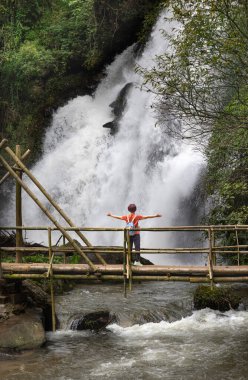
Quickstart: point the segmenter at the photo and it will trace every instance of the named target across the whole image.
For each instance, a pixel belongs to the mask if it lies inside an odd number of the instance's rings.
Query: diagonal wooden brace
[[[72,245],[77,252],[78,253],[82,256],[93,271],[97,270],[91,261],[83,251],[74,241],[64,228],[62,227],[52,215],[47,208],[43,205],[29,188],[18,176],[5,159],[0,155],[0,160],[4,166],[17,181],[28,194],[40,208],[45,214],[52,222],[61,232]]]
[[[0,186],[10,175],[10,174],[8,171],[0,180]],[[21,156],[21,160],[23,160],[27,158],[31,152],[29,149]],[[19,168],[18,167],[16,164],[11,167],[15,170]]]
[[[9,147],[5,147],[5,150],[16,163],[28,176],[31,180],[38,188],[48,200],[64,219],[71,227],[75,227],[75,225],[69,217],[65,213],[49,194],[47,192],[45,189],[37,179],[23,163],[15,154]],[[90,243],[84,235],[79,231],[75,231],[77,234],[88,247],[92,247],[91,243]],[[104,259],[102,258],[100,254],[96,253],[95,254],[98,259],[99,259],[101,263],[105,265],[106,263]]]

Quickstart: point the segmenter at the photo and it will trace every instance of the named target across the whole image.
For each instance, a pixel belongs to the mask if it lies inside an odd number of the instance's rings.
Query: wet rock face
[[[111,134],[116,134],[114,133],[118,132],[119,121],[121,118],[127,102],[127,97],[130,89],[132,88],[133,84],[131,83],[127,83],[121,90],[118,95],[115,101],[110,104],[109,107],[112,108],[112,112],[115,117],[112,121],[104,124],[103,127],[111,129]]]
[[[42,309],[43,313],[43,317],[42,319],[43,325],[46,331],[51,331],[52,329],[52,319],[51,317],[52,313],[51,308],[51,304],[48,295],[42,288],[40,285],[31,280],[24,280],[22,283],[23,291],[27,298],[28,303],[29,307],[38,307]],[[56,317],[56,328],[60,327],[59,326],[59,322],[57,316]]]
[[[111,323],[117,322],[117,318],[116,316],[111,314],[109,311],[104,310],[102,311],[98,311],[89,313],[84,315],[85,316],[80,316],[76,318],[71,322],[70,329],[73,330],[90,330],[97,331],[101,330]]]
[[[8,348],[9,349],[16,349],[20,350],[27,349],[31,349],[39,347],[46,341],[44,329],[40,318],[35,314],[30,311],[19,315],[14,316],[0,323],[0,349]]]
[[[214,286],[212,289],[210,286],[199,286],[196,290],[194,296],[194,306],[197,310],[205,308],[209,308],[223,312],[227,311],[231,309],[238,309],[240,302],[240,297],[234,294],[231,288],[227,287],[218,287]]]

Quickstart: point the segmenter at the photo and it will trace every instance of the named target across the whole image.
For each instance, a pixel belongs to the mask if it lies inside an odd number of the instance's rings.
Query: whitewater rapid
[[[157,55],[170,48],[168,41],[162,36],[161,28],[171,34],[176,25],[172,22],[168,24],[161,15],[142,54],[137,56],[134,45],[130,47],[117,57],[111,65],[106,68],[105,76],[92,96],[79,96],[73,99],[54,113],[52,123],[45,136],[43,146],[43,157],[31,170],[45,188],[62,208],[78,226],[123,227],[122,222],[112,220],[106,216],[107,212],[119,215],[126,214],[128,203],[135,203],[140,214],[162,213],[162,218],[142,222],[143,227],[179,225],[188,220],[181,207],[182,202],[189,199],[196,185],[203,163],[202,155],[180,141],[173,141],[157,123],[157,118],[152,108],[153,103],[158,100],[154,94],[141,89],[143,79],[135,70],[137,65],[150,69],[155,64],[154,60]],[[114,119],[110,105],[128,82],[134,84],[128,93],[125,108],[119,121],[118,133],[110,135],[110,130],[101,126]],[[23,201],[23,225],[49,225],[50,221],[25,194]],[[156,235],[156,240],[148,233],[144,233],[142,238],[143,246],[172,246],[176,244],[173,236],[167,233]],[[122,244],[121,234],[94,234],[87,236],[93,244]],[[46,233],[42,237],[34,232],[28,235],[31,240],[47,241]],[[50,209],[48,202],[40,194],[39,199]],[[54,212],[57,219],[64,225],[60,217]],[[11,217],[13,221],[14,206],[12,208]],[[31,184],[31,189],[38,193]],[[53,238],[55,242],[59,234]]]

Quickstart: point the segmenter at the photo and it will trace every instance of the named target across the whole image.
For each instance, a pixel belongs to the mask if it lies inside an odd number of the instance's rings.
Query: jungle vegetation
[[[10,145],[21,144],[23,149],[30,148],[32,152],[32,159],[35,160],[40,154],[41,141],[45,128],[49,123],[53,110],[74,96],[81,94],[92,93],[102,74],[103,66],[111,61],[115,55],[134,42],[145,39],[151,28],[158,12],[157,7],[160,1],[142,0],[9,0],[2,0],[0,6],[0,112],[1,136],[10,139]]]

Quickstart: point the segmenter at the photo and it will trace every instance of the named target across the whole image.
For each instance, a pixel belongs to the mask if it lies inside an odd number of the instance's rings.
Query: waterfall
[[[166,226],[180,223],[181,210],[179,204],[193,192],[203,164],[202,155],[184,143],[172,140],[161,128],[156,126],[156,116],[151,106],[156,99],[154,93],[141,90],[142,78],[135,70],[136,64],[148,68],[153,66],[155,56],[170,48],[168,41],[162,36],[161,29],[165,29],[169,33],[176,27],[174,22],[167,23],[161,15],[142,54],[137,57],[135,46],[131,46],[118,56],[112,64],[106,68],[106,74],[93,96],[79,96],[69,102],[54,113],[52,124],[45,134],[43,145],[43,156],[31,170],[50,194],[78,226],[123,227],[123,222],[106,217],[107,211],[119,215],[127,214],[127,204],[136,203],[138,213],[145,214],[161,213],[164,217],[141,222],[141,227]],[[24,196],[23,219],[25,225],[46,225],[51,224],[29,197]],[[155,247],[175,244],[170,234],[156,234],[155,239],[150,232],[142,233],[142,245]],[[122,244],[122,235],[113,233],[88,233],[88,238],[95,244]],[[125,92],[121,103],[125,106],[117,117],[117,130],[113,133],[102,125],[114,121],[113,104]],[[41,195],[39,198],[49,207],[47,202]],[[28,235],[35,240],[34,235]]]

